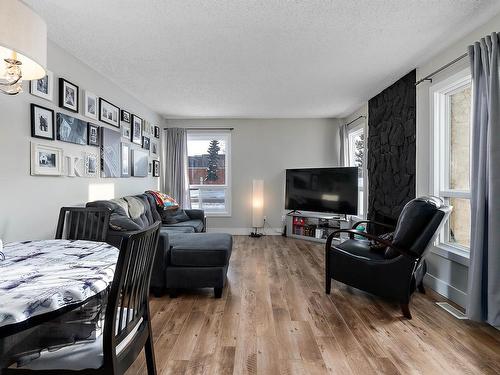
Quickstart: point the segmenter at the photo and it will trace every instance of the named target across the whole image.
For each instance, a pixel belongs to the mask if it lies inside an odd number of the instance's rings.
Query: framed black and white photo
[[[84,115],[87,117],[97,120],[97,111],[98,99],[96,95],[88,91],[85,91],[84,96]]]
[[[121,147],[121,132],[113,130],[106,127],[101,127],[100,133],[101,139],[101,177],[106,178],[116,178],[121,177],[121,159],[120,155]]]
[[[139,117],[135,115],[132,115],[131,136],[131,142],[135,143],[139,145],[142,145],[142,128],[143,120]]]
[[[60,148],[31,142],[31,175],[60,176],[63,174],[63,150]]]
[[[53,140],[55,139],[54,122],[54,110],[46,108],[35,104],[31,104],[31,136],[38,138]]]
[[[116,127],[120,128],[120,121],[119,119],[120,109],[116,106],[106,100],[102,98],[99,98],[99,120]]]
[[[156,138],[160,138],[160,127],[156,126],[154,128],[154,137]]]
[[[84,159],[85,165],[85,176],[88,177],[97,177],[99,172],[99,157],[97,154],[93,153],[85,153]]]
[[[157,160],[153,160],[153,177],[159,177],[160,175],[160,162]]]
[[[132,176],[137,177],[148,177],[148,161],[149,159],[148,152],[138,149],[132,149]]]
[[[152,141],[150,142],[151,146],[151,151],[152,155],[157,156],[158,154],[158,143],[154,141]]]
[[[130,141],[131,137],[130,131],[130,125],[128,124],[123,124],[122,122],[121,126],[122,132],[122,137],[125,138]]]
[[[59,106],[68,110],[78,113],[79,109],[79,88],[74,84],[62,78],[59,78]]]
[[[127,111],[123,110],[121,110],[121,121],[126,123],[130,123],[131,118],[131,114]]]
[[[30,81],[30,92],[31,94],[45,99],[51,101],[53,100],[53,73],[48,70],[46,76],[38,80],[34,80]]]
[[[57,139],[61,141],[83,145],[87,145],[87,122],[84,121],[71,116],[60,113],[57,113],[56,117],[57,121]]]
[[[121,176],[124,177],[129,177],[130,175],[130,145],[122,142],[121,145]]]
[[[88,123],[88,140],[87,144],[93,146],[99,146],[99,126],[96,125],[91,123]]]
[[[143,124],[142,131],[143,135],[149,135],[150,133],[150,124],[147,120],[143,120]]]
[[[146,150],[150,150],[150,139],[147,137],[143,136],[142,139],[143,137],[142,144],[142,148],[144,148]]]

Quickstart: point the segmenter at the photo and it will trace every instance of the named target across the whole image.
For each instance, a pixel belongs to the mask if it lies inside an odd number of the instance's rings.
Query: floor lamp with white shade
[[[264,227],[264,184],[263,180],[253,180],[252,185],[253,185],[252,196],[252,226],[255,230],[249,235],[252,237],[261,237],[263,234],[258,230]]]

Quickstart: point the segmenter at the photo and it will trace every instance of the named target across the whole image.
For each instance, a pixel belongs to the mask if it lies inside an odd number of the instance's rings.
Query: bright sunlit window
[[[230,216],[231,212],[230,155],[230,131],[190,130],[188,133],[188,168],[190,195],[192,208],[203,209],[208,216]]]
[[[365,129],[364,122],[354,127],[348,128],[346,140],[347,145],[346,149],[347,153],[347,165],[353,167],[359,167],[358,186],[359,190],[358,201],[358,215],[363,216],[364,214],[364,199],[365,187],[364,178],[366,174],[366,144]]]
[[[434,132],[433,163],[434,168],[433,175],[434,194],[440,196],[454,208],[447,224],[440,237],[440,243],[454,248],[459,251],[468,251],[470,244],[470,224],[471,220],[470,205],[470,146],[471,124],[471,78],[468,69],[456,75],[431,87],[431,97],[433,101],[433,128]]]

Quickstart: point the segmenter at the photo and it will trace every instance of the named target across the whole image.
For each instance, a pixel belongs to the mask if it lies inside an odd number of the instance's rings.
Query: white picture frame
[[[85,153],[84,154],[84,173],[86,177],[91,177],[93,178],[98,177],[100,169],[99,166],[99,155],[96,153],[87,152]]]
[[[84,116],[96,120],[98,119],[98,104],[99,106],[98,100],[99,98],[93,93],[89,91],[85,90],[84,95],[84,104],[83,102],[84,110]]]
[[[54,88],[53,77],[53,73],[47,70],[46,76],[38,80],[34,80],[30,81],[30,94],[45,99],[49,101],[53,101],[53,94]]]
[[[31,175],[55,176],[59,176],[63,175],[64,171],[63,167],[64,153],[62,148],[55,147],[39,143],[31,142]]]
[[[130,177],[130,173],[131,163],[130,164],[131,157],[130,148],[130,144],[121,142],[121,177]]]
[[[122,137],[127,139],[129,142],[131,138],[131,126],[128,124],[121,123],[122,133]]]

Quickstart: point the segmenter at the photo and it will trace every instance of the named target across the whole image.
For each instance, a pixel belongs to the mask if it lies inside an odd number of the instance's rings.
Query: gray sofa
[[[118,247],[123,237],[133,231],[145,228],[157,221],[162,221],[162,226],[160,230],[160,237],[151,280],[151,290],[157,296],[162,295],[167,288],[172,297],[176,296],[179,289],[206,288],[214,288],[215,297],[220,297],[225,284],[226,276],[232,249],[232,238],[229,234],[219,233],[206,233],[206,222],[203,210],[184,210],[179,217],[184,221],[175,222],[169,213],[158,207],[154,198],[151,194],[145,193],[116,199],[88,202],[86,207],[107,207],[111,212],[107,242]]]

